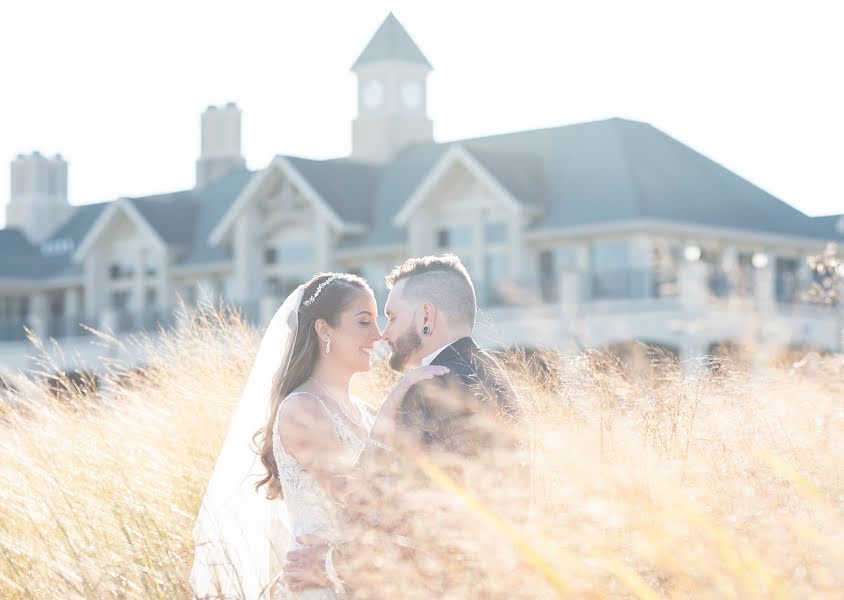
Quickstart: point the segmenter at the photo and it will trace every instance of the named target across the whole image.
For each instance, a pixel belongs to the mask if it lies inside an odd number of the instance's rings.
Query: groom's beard
[[[403,370],[410,356],[423,345],[420,336],[411,325],[405,333],[396,340],[395,345],[391,344],[392,353],[389,360],[389,364],[392,369],[398,371]]]

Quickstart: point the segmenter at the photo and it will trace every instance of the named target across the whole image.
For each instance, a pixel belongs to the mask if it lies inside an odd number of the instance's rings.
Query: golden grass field
[[[534,359],[513,353],[506,362],[521,393],[527,416],[512,434],[521,442],[520,450],[464,465],[459,483],[433,464],[422,469],[430,485],[391,490],[406,530],[420,549],[413,561],[391,548],[361,556],[360,581],[355,583],[359,597],[534,598],[841,598],[844,594],[844,356],[810,356],[795,365],[772,367],[723,364],[684,375],[677,364],[665,358],[632,372],[608,355],[546,356],[549,367],[542,370]],[[139,373],[116,366],[94,386],[57,379],[49,386],[19,380],[0,407],[0,598],[188,598],[194,518],[260,338],[234,315],[205,310],[155,344],[141,340],[148,368]],[[358,391],[376,405],[394,378],[382,364],[356,382]]]

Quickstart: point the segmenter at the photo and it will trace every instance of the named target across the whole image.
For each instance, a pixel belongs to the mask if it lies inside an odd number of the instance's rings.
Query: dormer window
[[[71,253],[74,248],[74,242],[72,239],[64,238],[58,238],[56,239],[48,240],[42,243],[40,249],[42,256],[47,257],[65,255]]]

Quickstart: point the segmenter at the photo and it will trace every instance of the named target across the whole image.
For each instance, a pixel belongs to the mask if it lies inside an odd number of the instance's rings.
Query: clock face
[[[383,103],[384,95],[384,86],[382,82],[378,80],[370,80],[365,84],[361,91],[361,100],[364,107],[368,109],[373,109],[377,108]]]
[[[413,109],[417,109],[422,105],[423,99],[423,91],[421,83],[418,81],[406,81],[402,83],[400,90],[400,95],[402,103],[406,108]]]

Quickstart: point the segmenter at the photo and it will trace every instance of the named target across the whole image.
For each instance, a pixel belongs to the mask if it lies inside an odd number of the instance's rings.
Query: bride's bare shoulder
[[[283,400],[279,409],[280,413],[280,421],[289,422],[299,422],[308,421],[313,422],[314,419],[323,419],[326,413],[322,407],[322,402],[318,396],[307,390],[303,385],[288,394]]]

